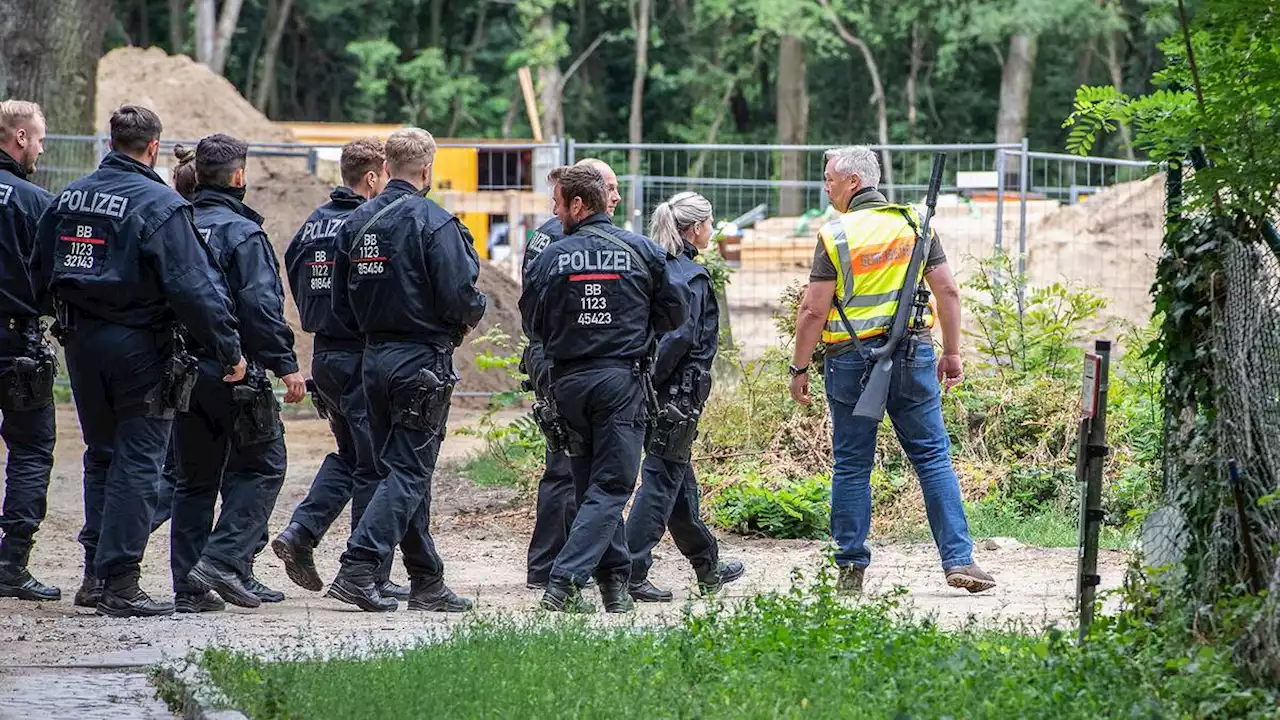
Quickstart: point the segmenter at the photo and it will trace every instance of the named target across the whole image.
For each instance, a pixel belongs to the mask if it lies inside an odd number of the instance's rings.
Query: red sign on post
[[[1101,386],[1101,356],[1093,353],[1086,353],[1085,357],[1082,388],[1082,419],[1092,419],[1096,416]]]

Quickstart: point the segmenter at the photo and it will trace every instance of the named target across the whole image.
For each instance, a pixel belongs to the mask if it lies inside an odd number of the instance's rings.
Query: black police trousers
[[[46,515],[48,486],[53,465],[53,451],[56,437],[54,404],[27,411],[0,410],[0,435],[7,449],[6,477],[3,507],[0,511],[0,530],[3,534],[4,560],[9,556],[24,565],[32,543],[32,539]],[[20,333],[0,327],[0,385],[7,384],[14,358],[27,353],[26,342]]]
[[[538,486],[535,522],[528,550],[527,582],[531,584],[544,584],[548,582],[554,560],[565,544],[577,510],[577,501],[570,459],[564,454],[546,452],[544,472]]]
[[[646,413],[643,389],[639,377],[628,367],[603,362],[597,366],[588,365],[558,378],[552,386],[559,411],[570,428],[585,438],[588,451],[584,456],[570,458],[577,502],[577,510],[567,541],[555,560],[551,573],[552,580],[570,582],[581,587],[594,575],[600,583],[627,582],[630,574],[630,556],[625,539],[622,511],[633,490],[640,463],[645,430]]]
[[[175,594],[200,591],[187,582],[187,575],[202,557],[245,578],[252,572],[254,556],[265,547],[268,520],[282,486],[286,470],[286,451],[284,437],[240,447],[233,440],[231,386],[223,381],[218,368],[203,358],[188,412],[180,415],[176,426],[177,456],[181,470],[174,493],[171,526],[171,565]],[[215,526],[214,511],[219,492],[223,500]]]
[[[337,444],[337,450],[325,457],[306,496],[294,511],[291,520],[305,528],[316,543],[322,538],[347,504],[351,502],[351,528],[356,528],[378,484],[378,475],[374,468],[373,448],[363,387],[362,368],[362,350],[325,350],[316,353],[313,359],[311,371],[318,393],[328,407],[330,427]]]
[[[343,566],[366,565],[373,571],[387,562],[399,543],[406,570],[411,580],[441,578],[444,565],[429,533],[431,482],[445,430],[444,423],[434,433],[409,427],[399,421],[399,408],[412,397],[417,387],[417,375],[422,368],[430,369],[443,381],[453,377],[451,350],[435,346],[409,342],[378,342],[367,346],[363,355],[363,384],[375,458],[375,469],[379,477],[376,489],[350,539],[341,560]]]
[[[172,514],[172,503],[180,472],[176,456],[176,443],[173,432],[171,432],[162,471],[158,492],[157,504],[151,527],[152,534],[167,521],[169,520]]]
[[[78,538],[85,550],[86,572],[100,579],[138,575],[148,541],[172,420],[149,411],[144,397],[163,381],[164,366],[170,355],[171,333],[126,327],[77,316],[66,346],[66,360],[86,450],[84,456],[84,496],[85,522]]]
[[[713,535],[700,517],[699,504],[700,491],[697,484],[692,464],[671,461],[652,455],[646,455],[641,472],[642,482],[626,520],[625,533],[632,558],[630,583],[640,584],[647,580],[652,563],[652,551],[668,529],[678,549],[691,563],[696,573],[704,574],[718,565],[718,545]]]

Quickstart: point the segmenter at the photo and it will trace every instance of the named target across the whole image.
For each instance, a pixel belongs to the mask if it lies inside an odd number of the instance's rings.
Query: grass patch
[[[1026,545],[1043,548],[1066,547],[1077,547],[1079,543],[1078,519],[1056,511],[1047,511],[1031,514],[1023,514],[1010,511],[996,503],[985,501],[965,502],[970,534],[976,544],[993,537],[1011,537]],[[1100,537],[1100,546],[1105,549],[1128,550],[1137,537],[1137,526],[1130,524],[1119,527],[1104,524]],[[932,541],[928,525],[914,522],[900,522],[889,525],[884,539],[904,540],[914,542]]]
[[[497,455],[491,452],[482,452],[474,455],[461,463],[458,467],[458,473],[478,487],[491,487],[498,486],[502,487],[519,488],[523,486],[523,477],[519,469],[510,462],[506,457]]]
[[[904,609],[891,597],[856,606],[835,599],[826,569],[812,586],[755,598],[685,618],[674,628],[602,627],[571,619],[471,619],[441,643],[362,658],[303,659],[269,662],[238,651],[206,649],[200,662],[212,681],[234,706],[255,718],[500,717],[774,718],[778,717],[963,718],[1051,717],[1056,720],[1105,717],[1273,717],[1276,695],[1245,685],[1233,675],[1228,652],[1210,644],[1186,647],[1158,641],[1149,625],[1099,622],[1093,641],[1079,648],[1057,631],[1036,635],[973,626],[952,632]]]

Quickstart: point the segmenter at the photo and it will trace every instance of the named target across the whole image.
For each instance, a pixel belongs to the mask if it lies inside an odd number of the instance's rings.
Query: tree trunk
[[[709,145],[714,145],[718,135],[718,130],[731,109],[732,99],[737,91],[740,80],[750,77],[758,66],[761,58],[763,35],[759,35],[753,47],[751,66],[745,71],[740,71],[730,77],[720,102],[716,115],[709,126],[705,143]],[[702,150],[697,157],[688,173],[688,177],[693,178],[699,177],[708,155],[708,150]]]
[[[256,95],[261,71],[259,65],[263,48],[279,8],[279,0],[267,0],[267,5],[264,22],[258,27],[248,59],[245,85],[241,95],[252,102]]]
[[[917,81],[923,62],[924,43],[920,33],[919,22],[914,22],[911,29],[911,52],[908,77],[906,84],[907,117],[909,142],[915,143],[917,138],[918,111],[917,106]]]
[[[522,93],[518,82],[513,91],[509,96],[509,104],[502,123],[501,132],[501,137],[505,139],[510,138],[511,136],[515,119],[522,101]]]
[[[139,31],[138,35],[139,43],[142,47],[149,47],[151,44],[150,37],[149,0],[140,0],[138,17],[139,23]]]
[[[220,16],[217,24],[214,49],[209,67],[215,72],[220,75],[224,74],[226,62],[229,53],[230,45],[236,29],[243,0],[223,0]]]
[[[803,39],[795,35],[787,35],[780,37],[777,82],[777,97],[776,102],[778,143],[782,145],[803,145],[807,137],[809,102],[807,90],[807,77]],[[781,152],[780,180],[786,183],[795,183],[804,179],[803,151],[785,150]],[[805,212],[805,193],[802,187],[784,185],[780,192],[780,214],[784,216],[798,216]]]
[[[465,50],[459,65],[460,74],[469,73],[476,53],[483,40],[489,5],[488,0],[483,0],[480,4],[479,13],[471,39]],[[463,109],[463,98],[461,92],[454,97],[446,137],[455,137],[458,125]]]
[[[430,33],[429,42],[432,47],[442,47],[443,28],[442,30],[444,6],[444,0],[431,0],[429,21],[430,25]]]
[[[196,61],[211,67],[213,59],[215,45],[216,19],[216,7],[215,0],[196,0],[195,32],[196,36]]]
[[[169,32],[170,54],[178,54],[182,52],[185,40],[186,14],[189,0],[168,0],[169,16]]]
[[[857,49],[861,53],[873,86],[873,94],[870,102],[876,105],[879,143],[882,147],[881,152],[881,186],[891,202],[897,199],[894,186],[892,156],[887,147],[889,143],[887,115],[887,101],[877,62],[868,44],[863,40],[853,35],[845,26],[833,9],[828,0],[819,0],[819,4],[823,7],[838,34],[851,46]]]
[[[104,35],[114,16],[113,0],[16,0],[10,4],[10,11],[0,14],[0,96],[32,100],[41,105],[51,133],[76,134],[93,134],[95,127],[96,71],[103,48]]]
[[[1123,31],[1113,31],[1106,36],[1107,63],[1113,87],[1119,92],[1124,92],[1124,65],[1119,54],[1119,47],[1124,38]],[[1127,124],[1121,123],[1119,127],[1126,155],[1131,160],[1136,159],[1131,131]]]
[[[279,0],[278,13],[267,40],[261,61],[262,72],[260,81],[258,85],[254,105],[259,111],[265,113],[268,108],[268,100],[274,94],[276,73],[280,48],[293,5],[293,0]]]
[[[549,58],[547,63],[537,68],[537,85],[539,89],[541,112],[540,122],[544,138],[563,137],[565,130],[563,111],[562,85],[561,81],[562,75],[557,61]],[[549,11],[538,20],[537,32],[545,38],[554,35],[554,19]]]
[[[629,125],[629,142],[634,145],[643,142],[643,97],[648,68],[649,27],[651,7],[651,0],[632,0],[632,20],[636,35],[635,44],[635,73],[633,79]],[[629,172],[638,178],[642,174],[640,150],[633,148],[629,154],[628,162]],[[637,192],[628,193],[627,209],[629,221],[636,221],[637,211],[643,209],[637,207]]]
[[[996,143],[1019,144],[1027,134],[1029,101],[1033,84],[1038,42],[1036,35],[1019,34],[1011,37],[1004,64],[996,131]]]

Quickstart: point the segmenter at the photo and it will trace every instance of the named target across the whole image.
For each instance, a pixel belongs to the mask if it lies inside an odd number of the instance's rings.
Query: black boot
[[[242,579],[244,586],[263,603],[278,603],[285,601],[285,596],[283,592],[271,588],[262,583],[252,571],[247,579]]]
[[[314,540],[306,529],[298,523],[291,522],[286,528],[271,544],[273,551],[283,562],[289,579],[299,586],[311,591],[320,591],[323,587],[323,583],[315,567],[313,554]]]
[[[102,596],[105,582],[91,575],[86,573],[82,580],[82,582],[74,597],[73,604],[78,607],[96,608]]]
[[[389,579],[380,581],[376,586],[380,594],[385,597],[390,597],[400,601],[406,601],[411,599],[411,588],[394,582]]]
[[[32,577],[27,568],[29,545],[19,545],[19,541],[6,538],[0,541],[0,597],[10,597],[32,601],[56,601],[61,599],[61,593],[59,588],[42,583]]]
[[[606,613],[626,613],[634,610],[634,602],[628,590],[627,581],[619,579],[599,580],[599,590],[605,609]]]
[[[738,560],[726,563],[719,563],[712,569],[698,572],[698,586],[703,594],[710,594],[720,591],[724,585],[740,579],[745,574],[745,565]]]
[[[101,597],[96,607],[97,614],[116,618],[169,616],[175,612],[175,605],[169,602],[155,601],[138,586],[138,576],[136,572],[130,574],[114,577],[105,583]]]
[[[187,582],[200,589],[214,591],[224,600],[233,605],[248,608],[257,608],[263,602],[246,587],[241,578],[233,571],[223,569],[209,559],[201,558],[188,574]]]
[[[650,581],[646,580],[638,584],[633,584],[629,586],[629,595],[637,602],[659,603],[672,602],[674,597],[671,591],[661,589],[655,586]]]
[[[205,591],[196,593],[178,593],[175,597],[175,608],[177,613],[184,614],[224,611],[227,604],[215,593],[211,591]]]
[[[594,613],[596,609],[581,593],[581,589],[571,582],[553,578],[548,584],[540,601],[540,606],[544,609],[556,612],[579,613],[583,614]]]
[[[382,596],[378,591],[374,578],[374,567],[363,564],[343,564],[330,586],[326,596],[354,605],[367,612],[386,612],[395,611],[399,606],[395,598]]]
[[[468,599],[460,597],[445,585],[442,578],[411,578],[411,588],[408,609],[412,611],[451,612],[467,612],[473,608],[473,603]]]

